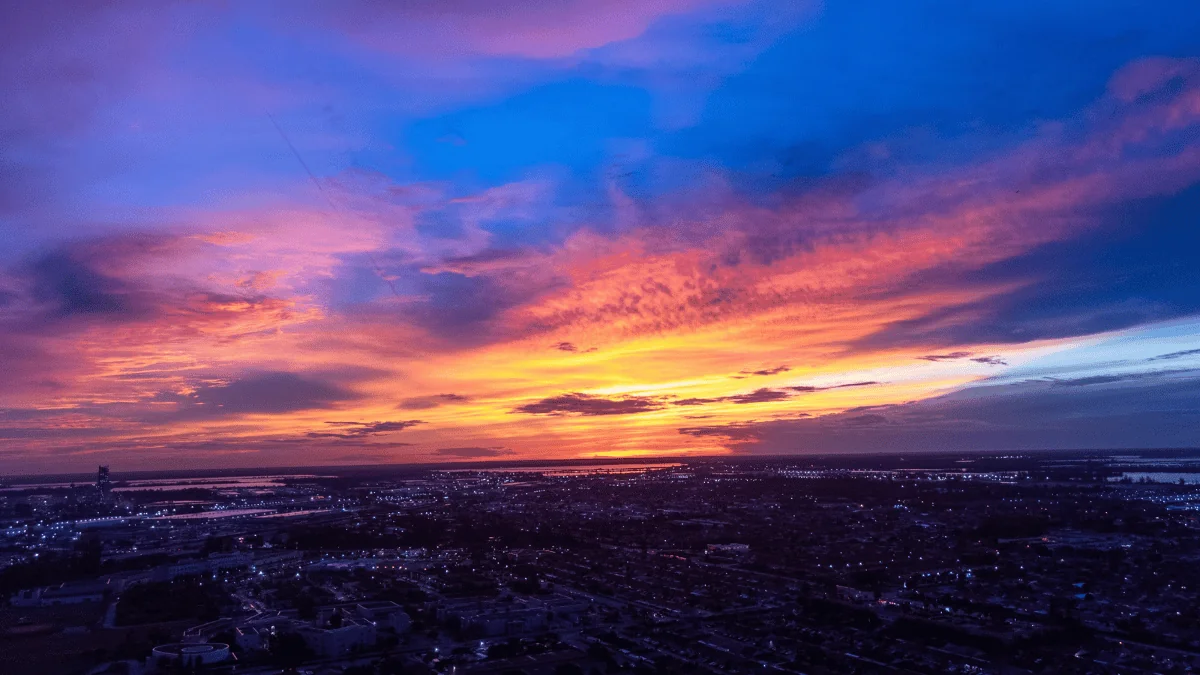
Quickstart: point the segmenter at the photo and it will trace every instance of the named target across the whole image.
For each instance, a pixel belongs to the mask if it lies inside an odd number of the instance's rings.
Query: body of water
[[[1137,482],[1146,482],[1168,484],[1177,484],[1181,482],[1188,484],[1200,484],[1200,473],[1162,472],[1124,472],[1121,476],[1110,478],[1109,481],[1115,481],[1127,479]]]

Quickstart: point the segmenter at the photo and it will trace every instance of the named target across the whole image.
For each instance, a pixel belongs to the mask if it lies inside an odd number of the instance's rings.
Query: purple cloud
[[[631,396],[615,398],[607,398],[580,393],[569,393],[558,396],[546,398],[536,402],[516,407],[514,411],[528,414],[549,415],[575,414],[585,416],[623,415],[641,413],[660,409],[665,406],[660,400],[650,397]]]
[[[1156,356],[1147,360],[1153,361],[1172,360],[1191,356],[1200,355],[1200,349],[1189,349],[1191,350],[1186,350],[1168,353]]]
[[[460,0],[411,0],[399,3],[383,2],[379,0],[349,0],[329,7],[312,20],[335,23],[364,44],[376,50],[412,56],[427,56],[441,59],[480,55],[550,59],[565,57],[577,52],[637,37],[659,19],[703,7],[724,4],[737,4],[738,0]]]
[[[280,414],[301,410],[330,408],[341,402],[359,399],[358,395],[338,386],[289,372],[263,372],[246,375],[226,382],[204,383],[188,394],[163,393],[156,396],[157,401],[178,403],[178,410],[171,417],[200,417],[251,414]]]
[[[725,397],[718,397],[716,398],[688,398],[672,401],[672,404],[678,406],[693,406],[709,404],[726,400]]]
[[[818,417],[685,427],[678,431],[688,436],[727,438],[730,448],[746,453],[769,454],[804,452],[919,452],[977,450],[999,451],[1098,448],[1200,447],[1200,415],[1194,404],[1200,394],[1200,371],[1183,370],[1115,376],[1094,376],[1064,380],[1033,380],[1011,384],[974,387],[935,398],[901,404],[869,406]]]
[[[964,351],[957,351],[943,354],[931,354],[917,357],[918,359],[935,362],[956,360],[966,358],[972,356],[972,352]]]
[[[144,313],[149,300],[127,282],[102,273],[86,261],[64,252],[55,252],[34,261],[28,268],[28,280],[34,300],[48,306],[51,315],[62,318],[75,316],[116,317],[133,317]]]
[[[471,400],[468,396],[451,393],[444,393],[429,396],[417,397],[406,399],[399,404],[396,408],[407,410],[418,410],[429,409],[445,405],[465,403]]]
[[[745,376],[769,376],[787,372],[791,370],[790,366],[785,365],[781,365],[776,367],[757,370],[745,370],[739,371],[739,374]]]
[[[737,404],[748,404],[770,402],[781,400],[788,398],[791,395],[785,391],[766,388],[760,388],[754,391],[744,394],[730,396],[725,399]]]
[[[882,383],[875,381],[861,381],[821,387],[809,385],[800,385],[785,387],[786,389],[800,393],[808,393],[845,388],[852,388],[878,385]]]
[[[306,435],[311,438],[330,438],[355,439],[404,430],[424,423],[419,420],[405,420],[403,421],[395,421],[364,423],[360,422],[340,422],[336,421],[326,422],[327,425],[338,427],[339,431],[331,432],[310,432]]]
[[[489,447],[467,446],[465,447],[450,447],[437,449],[432,453],[435,455],[465,459],[476,458],[488,458],[508,456],[516,453],[513,450],[502,447]]]

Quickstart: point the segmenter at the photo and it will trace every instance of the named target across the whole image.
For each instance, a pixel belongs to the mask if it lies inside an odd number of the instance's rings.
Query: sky
[[[737,0],[242,0],[43,1],[0,8],[0,472],[11,473],[150,469],[608,457],[1200,447],[1200,5],[1191,0],[1012,2]]]

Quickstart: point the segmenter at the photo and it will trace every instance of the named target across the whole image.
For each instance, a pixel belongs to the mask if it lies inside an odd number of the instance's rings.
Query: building
[[[164,573],[160,576],[164,580],[173,580],[180,577],[193,576],[201,575],[209,572],[210,568],[207,561],[190,559],[179,561],[161,568]]]
[[[41,597],[43,590],[40,588],[22,590],[11,596],[9,601],[12,607],[37,607],[41,605]]]
[[[562,594],[554,594],[539,599],[556,618],[576,621],[578,617],[587,611],[591,604],[589,600]]]
[[[249,566],[252,562],[252,557],[249,553],[238,551],[227,553],[212,553],[208,555],[207,562],[210,571],[214,572],[223,570]]]
[[[229,553],[213,553],[204,559],[183,559],[159,568],[156,576],[160,580],[166,581],[188,576],[194,576],[210,574],[229,569],[249,566],[252,561],[251,555],[244,552],[233,552]]]
[[[303,561],[303,553],[299,551],[293,551],[285,550],[283,551],[256,551],[253,558],[253,564],[260,569],[275,567],[299,563]]]
[[[376,625],[372,621],[343,615],[340,610],[322,610],[314,623],[296,626],[296,632],[302,636],[308,646],[321,657],[338,657],[347,655],[356,649],[369,648],[375,646],[377,635]]]
[[[48,514],[53,512],[55,504],[62,500],[54,495],[41,494],[29,495],[27,502],[32,514]]]
[[[110,493],[112,488],[109,467],[106,465],[102,465],[98,467],[97,481],[96,486],[98,491],[102,497],[107,497]]]
[[[543,629],[547,624],[550,611],[540,603],[535,601],[524,602],[520,601],[506,602],[468,600],[455,603],[451,603],[439,608],[439,619],[455,624],[464,631],[487,637],[510,636]]]
[[[361,618],[372,622],[379,628],[390,628],[398,633],[407,631],[411,623],[410,618],[397,603],[389,601],[373,601],[356,604],[353,611]]]
[[[100,581],[64,583],[57,586],[48,588],[41,592],[40,601],[40,606],[51,606],[77,604],[88,602],[101,602],[112,587],[108,580]]]
[[[748,544],[731,543],[727,544],[707,544],[707,552],[712,553],[741,554],[749,553],[750,548]]]
[[[411,622],[409,617],[398,604],[386,600],[320,607],[315,620],[310,622],[299,620],[293,610],[258,615],[239,624],[234,630],[237,645],[246,651],[268,649],[272,638],[281,633],[296,632],[314,652],[324,657],[344,656],[358,649],[369,649],[375,646],[380,629],[398,632],[408,631]]]
[[[251,625],[246,625],[235,628],[236,643],[239,648],[246,651],[262,650],[266,649],[272,636],[272,632],[271,628],[267,626]]]
[[[152,657],[155,662],[173,662],[180,661],[186,668],[223,662],[230,657],[229,645],[220,643],[204,643],[200,644],[178,643],[156,646],[152,651]]]

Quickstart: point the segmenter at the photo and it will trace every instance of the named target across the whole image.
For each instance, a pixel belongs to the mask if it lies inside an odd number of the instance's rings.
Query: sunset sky
[[[3,473],[138,469],[643,456],[1200,446],[1200,3],[1193,1],[482,0],[78,1],[6,2],[0,17],[0,465]]]

